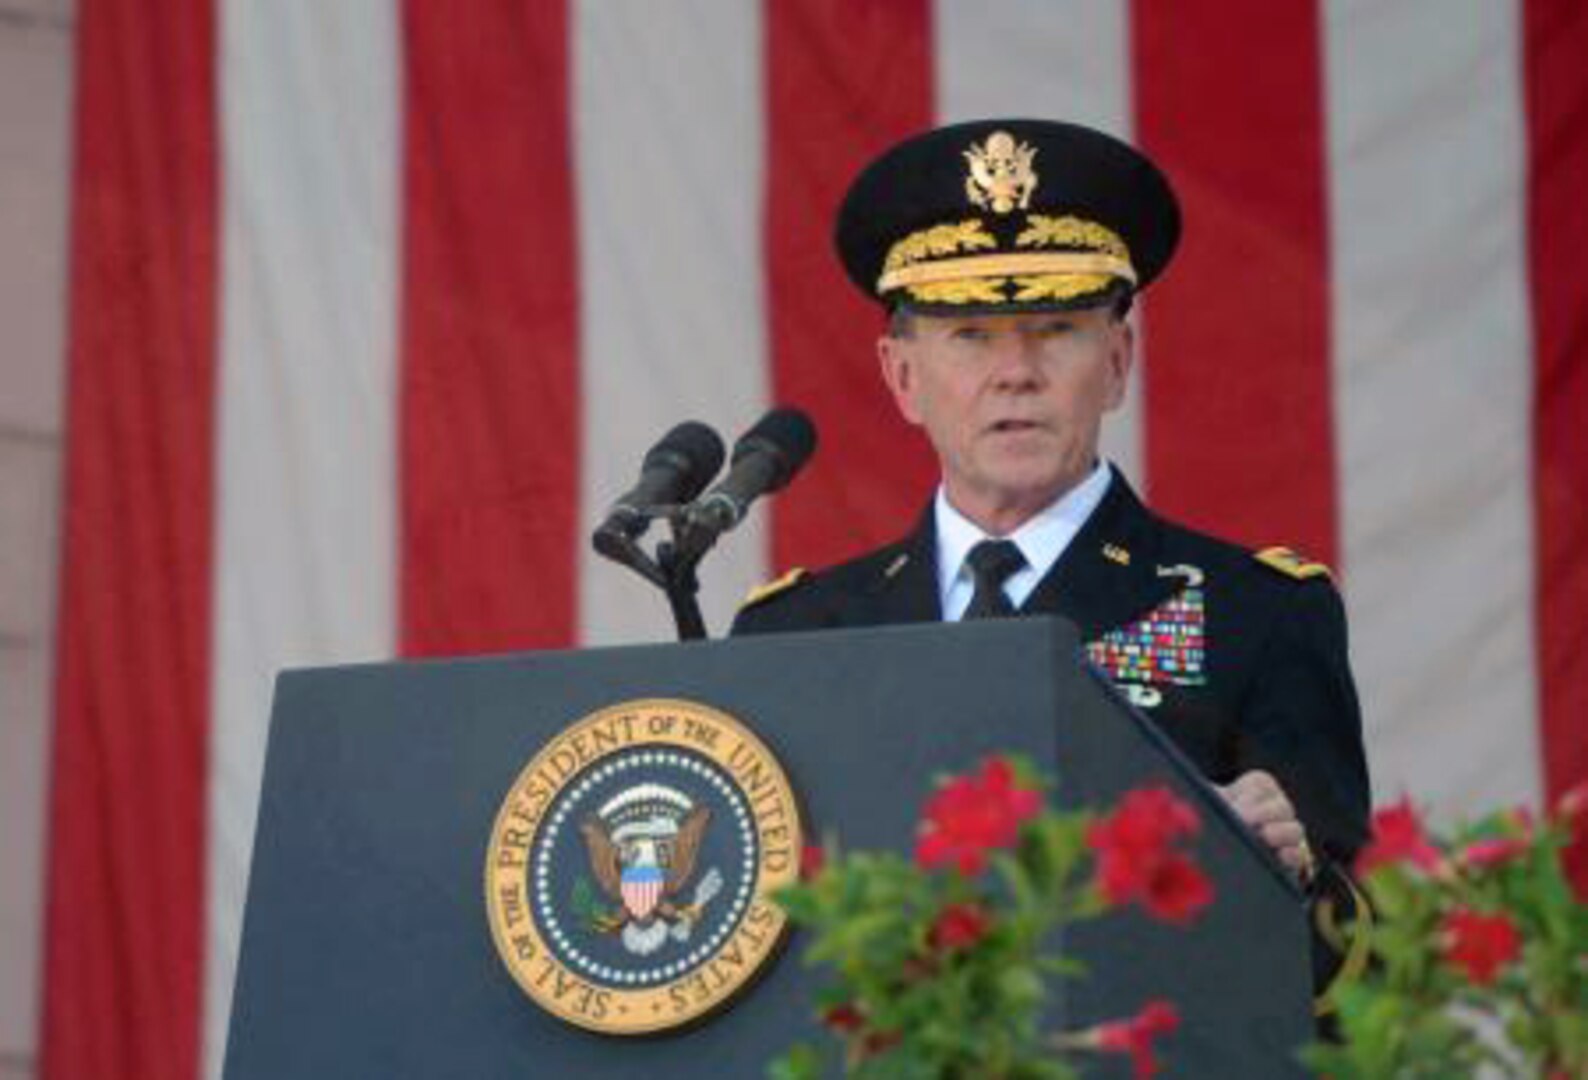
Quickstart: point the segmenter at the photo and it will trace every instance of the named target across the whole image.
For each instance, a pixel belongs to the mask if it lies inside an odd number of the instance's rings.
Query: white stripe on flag
[[[1532,601],[1529,430],[1531,344],[1525,292],[1523,127],[1517,11],[1512,4],[1480,0],[1418,0],[1397,5],[1330,2],[1325,17],[1335,312],[1335,384],[1345,581],[1378,801],[1409,791],[1446,813],[1537,796],[1539,789]]]
[[[394,0],[282,0],[268,5],[226,0],[221,9],[223,276],[219,419],[215,635],[213,666],[205,1056],[207,1074],[218,1075],[222,1060],[273,675],[283,666],[389,656],[394,642],[396,322],[400,160],[398,34]]]
[[[936,0],[933,25],[937,58],[937,115],[944,123],[987,117],[1052,117],[1095,126],[1129,140],[1133,131],[1128,0],[1030,0],[993,4],[978,0]],[[1145,481],[1140,390],[1143,381],[1140,369],[1131,379],[1124,407],[1104,424],[1102,452],[1135,480]]]
[[[643,452],[676,422],[690,418],[710,423],[730,441],[766,408],[769,382],[761,265],[763,186],[763,105],[761,24],[758,5],[692,0],[668,4],[582,0],[574,5],[574,129],[580,243],[583,425],[582,522],[593,525],[612,500],[635,483]],[[671,640],[674,631],[662,595],[636,576],[593,555],[581,530],[579,554],[581,640],[586,643]],[[712,553],[703,569],[702,605],[711,631],[721,633],[747,589],[767,574],[766,507],[762,506]]]

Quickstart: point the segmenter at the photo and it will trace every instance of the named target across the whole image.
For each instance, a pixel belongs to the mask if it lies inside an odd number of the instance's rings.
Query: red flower
[[[1530,847],[1530,841],[1515,837],[1495,837],[1475,841],[1460,852],[1459,859],[1463,864],[1473,869],[1484,870],[1510,862],[1526,853]]]
[[[1459,907],[1447,915],[1442,924],[1443,951],[1446,961],[1464,970],[1472,982],[1478,985],[1487,985],[1493,982],[1499,969],[1517,957],[1520,950],[1520,936],[1510,918],[1504,914],[1486,915]]]
[[[1116,904],[1139,899],[1153,916],[1170,921],[1185,922],[1212,899],[1211,883],[1190,859],[1170,846],[1176,839],[1196,835],[1200,826],[1193,809],[1163,786],[1129,792],[1112,815],[1093,825],[1087,833],[1087,844],[1098,856],[1098,884],[1105,898]]]
[[[864,1016],[854,1004],[846,1002],[828,1009],[822,1016],[822,1022],[828,1027],[839,1033],[849,1033],[859,1031],[864,1025]]]
[[[929,932],[929,943],[933,949],[948,951],[968,948],[976,944],[989,931],[992,919],[980,905],[971,903],[954,903],[945,907],[935,920]]]
[[[1357,876],[1364,876],[1380,866],[1408,862],[1427,872],[1435,872],[1441,864],[1442,857],[1437,849],[1428,841],[1419,816],[1408,798],[1403,797],[1398,804],[1374,811],[1372,822],[1373,839],[1358,855],[1355,865]]]
[[[803,846],[800,859],[799,876],[801,880],[810,881],[821,873],[825,865],[825,850],[821,845],[808,844]]]
[[[1038,791],[1015,787],[1013,769],[1005,759],[992,758],[985,762],[980,773],[955,778],[937,790],[926,805],[916,850],[916,862],[927,870],[953,862],[964,875],[974,875],[984,869],[987,851],[1014,845],[1021,824],[1041,811],[1042,799]]]
[[[1182,855],[1170,855],[1163,859],[1148,878],[1141,899],[1149,914],[1163,921],[1185,924],[1213,900],[1213,889],[1210,881],[1190,859]]]
[[[1159,1065],[1153,1054],[1153,1040],[1176,1031],[1179,1024],[1179,1016],[1172,1004],[1162,1000],[1155,1000],[1148,1003],[1137,1016],[1129,1020],[1104,1023],[1094,1029],[1095,1045],[1105,1051],[1128,1053],[1132,1059],[1134,1080],[1143,1080],[1156,1074]]]

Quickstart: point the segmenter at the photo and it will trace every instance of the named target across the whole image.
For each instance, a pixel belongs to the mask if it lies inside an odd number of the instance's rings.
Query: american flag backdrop
[[[176,1080],[216,1071],[221,1061],[273,675],[282,666],[668,639],[666,605],[635,578],[597,560],[583,539],[605,503],[631,483],[645,448],[677,420],[702,418],[733,436],[773,403],[801,404],[822,428],[822,450],[796,485],[724,542],[704,568],[708,620],[719,632],[747,587],[793,564],[820,565],[902,533],[929,495],[934,468],[922,441],[891,413],[871,350],[881,319],[843,280],[828,241],[834,206],[856,167],[892,139],[940,120],[1033,114],[1090,122],[1141,144],[1177,183],[1189,225],[1179,257],[1139,310],[1142,350],[1132,399],[1107,434],[1106,451],[1165,513],[1252,545],[1289,544],[1340,569],[1379,800],[1408,792],[1448,815],[1556,795],[1588,769],[1588,265],[1588,4],[1564,0],[81,0],[79,5],[66,464],[58,618],[41,1054],[44,1076]]]

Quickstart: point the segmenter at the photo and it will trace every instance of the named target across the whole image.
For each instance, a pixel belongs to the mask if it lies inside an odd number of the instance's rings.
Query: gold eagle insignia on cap
[[[1333,580],[1333,576],[1329,567],[1325,564],[1307,559],[1288,547],[1274,546],[1254,553],[1254,558],[1265,565],[1295,579],[1302,580],[1320,576]]]
[[[792,587],[808,576],[808,571],[801,567],[796,567],[776,579],[757,586],[751,589],[741,604],[741,610],[762,602]]]
[[[973,144],[963,153],[969,169],[965,185],[967,197],[974,206],[1000,214],[1006,214],[1017,208],[1026,210],[1039,179],[1032,166],[1037,150],[1026,143],[1018,143],[1010,133],[1000,130],[991,133],[982,145]]]

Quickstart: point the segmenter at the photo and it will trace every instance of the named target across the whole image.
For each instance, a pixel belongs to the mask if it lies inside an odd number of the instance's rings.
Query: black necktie
[[[962,618],[971,619],[1007,616],[1014,614],[1014,608],[1002,587],[1008,577],[1026,565],[1026,561],[1016,544],[1008,540],[983,540],[975,545],[965,557],[974,581],[974,594]]]

